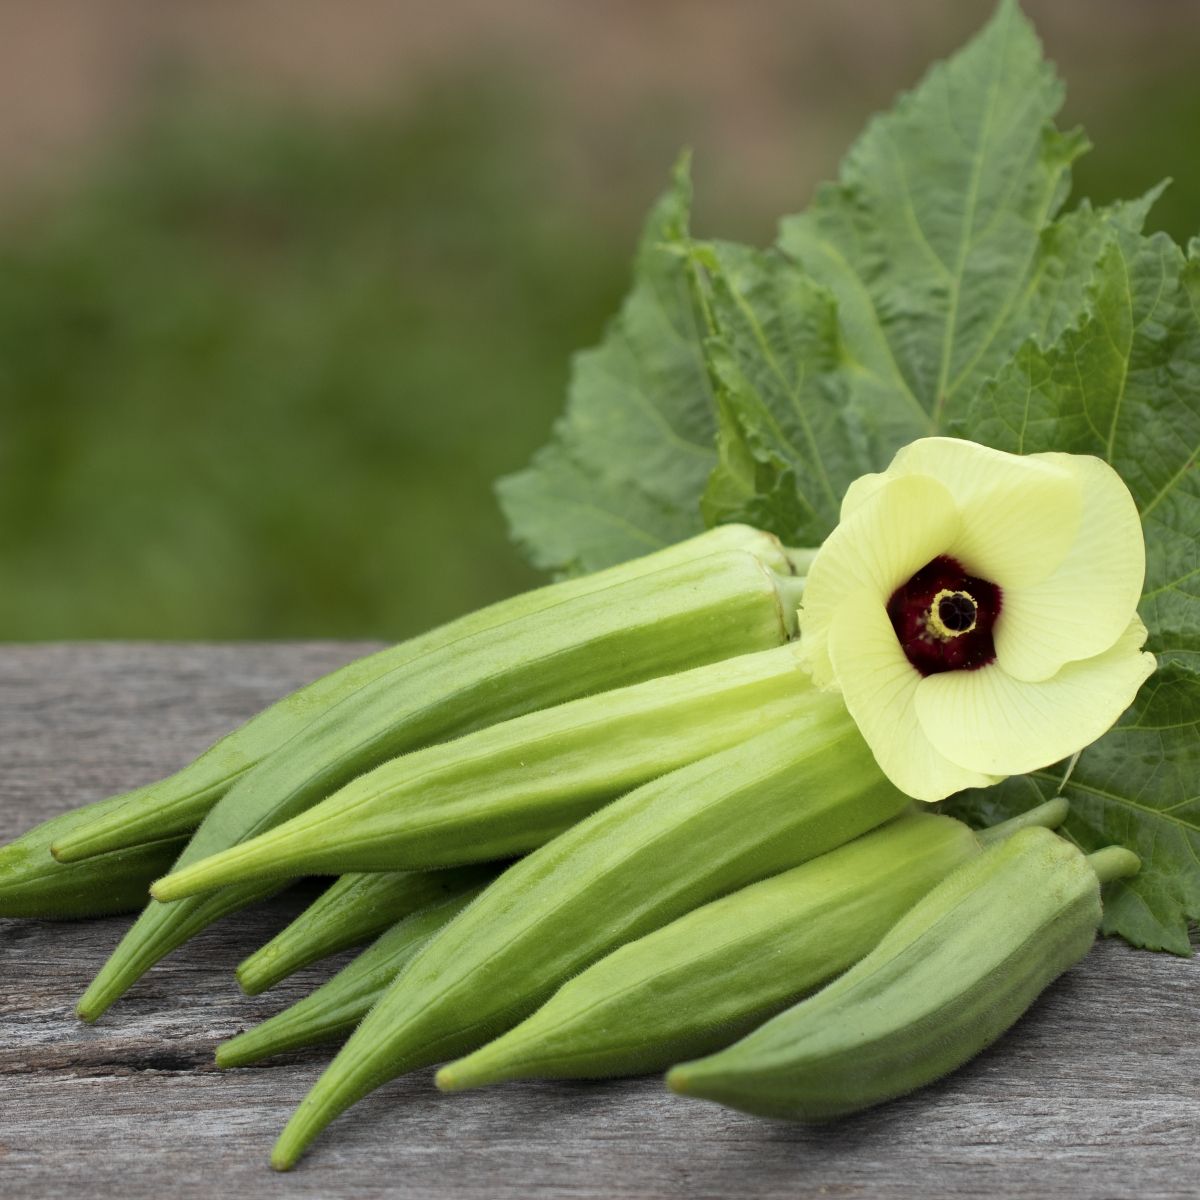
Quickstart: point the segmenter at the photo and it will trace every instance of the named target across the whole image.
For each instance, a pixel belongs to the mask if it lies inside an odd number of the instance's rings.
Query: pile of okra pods
[[[4,914],[78,916],[139,906],[150,884],[153,898],[78,1003],[79,1016],[94,1022],[153,964],[203,927],[304,875],[339,876],[303,914],[237,969],[244,990],[256,994],[309,962],[368,941],[368,949],[304,1000],[217,1047],[217,1064],[231,1068],[314,1042],[345,1042],[282,1133],[272,1163],[287,1170],[332,1118],[392,1077],[438,1063],[437,1086],[451,1091],[523,1077],[595,1077],[665,1071],[672,1090],[764,1114],[805,1119],[833,1118],[918,1087],[959,1065],[1006,1029],[1046,984],[1089,950],[1101,915],[1100,883],[1138,870],[1137,857],[1115,846],[1087,856],[1052,831],[1067,815],[1060,799],[981,832],[912,802],[945,795],[976,768],[930,761],[918,789],[904,775],[913,756],[936,754],[909,730],[898,747],[871,707],[890,678],[877,664],[866,700],[853,678],[870,637],[853,625],[864,587],[882,589],[892,639],[914,680],[999,672],[984,578],[1004,573],[1004,546],[955,532],[944,545],[891,527],[915,486],[948,488],[965,513],[981,478],[994,499],[1041,465],[960,441],[936,439],[903,450],[887,473],[859,481],[870,494],[818,551],[794,551],[747,525],[725,525],[638,560],[518,596],[345,667],[275,704],[167,780],[50,820],[0,852],[0,900]],[[1108,682],[1111,723],[1153,665],[1134,633],[1076,667]],[[1097,731],[1060,720],[1053,757],[1069,754]]]
[[[96,1021],[160,960],[208,925],[307,875],[336,877],[304,913],[237,968],[243,990],[259,994],[301,967],[353,946],[367,948],[307,998],[216,1047],[217,1064],[231,1069],[317,1042],[340,1047],[280,1135],[271,1161],[287,1170],[337,1115],[393,1077],[437,1065],[436,1086],[450,1092],[514,1079],[662,1073],[673,1092],[767,1116],[824,1121],[909,1092],[955,1069],[1009,1028],[1045,986],[1089,951],[1101,922],[1137,945],[1187,952],[1187,919],[1195,916],[1195,849],[1157,822],[1195,808],[1200,484],[1200,247],[1140,232],[1152,199],[1061,211],[1081,137],[1051,128],[1062,90],[1014,0],[1003,0],[983,33],[869,129],[809,211],[786,219],[771,251],[691,239],[686,163],[648,221],[629,298],[598,348],[578,358],[566,415],[548,448],[501,489],[512,528],[543,566],[596,569],[503,601],[345,667],[271,706],[168,779],[52,819],[0,850],[0,916],[65,918],[141,910],[77,1005],[83,1020]],[[930,805],[955,796],[956,813],[989,813],[974,829]]]

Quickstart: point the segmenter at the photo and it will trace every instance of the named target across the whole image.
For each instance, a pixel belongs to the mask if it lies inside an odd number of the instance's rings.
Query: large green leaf
[[[1047,350],[1027,344],[971,408],[960,431],[1002,449],[1020,453],[1054,450],[1093,454],[1112,464],[1126,481],[1141,513],[1147,552],[1147,575],[1140,611],[1150,631],[1149,647],[1164,665],[1147,685],[1127,720],[1082,755],[1066,789],[1074,808],[1068,828],[1086,847],[1119,841],[1143,855],[1143,871],[1119,892],[1106,911],[1106,928],[1139,945],[1187,952],[1187,919],[1200,919],[1200,571],[1200,271],[1195,246],[1189,259],[1165,235],[1145,238],[1125,229],[1116,233],[1100,265],[1086,316]],[[1053,771],[967,801],[997,809],[1020,806],[1052,785]]]
[[[706,309],[712,333],[705,348],[718,399],[720,462],[709,481],[703,508],[708,524],[741,520],[772,531],[789,544],[818,545],[836,524],[842,495],[852,479],[872,468],[860,420],[845,404],[836,307],[831,295],[776,252],[763,253],[729,243],[714,243],[694,249],[707,286]]]
[[[683,260],[690,192],[685,166],[651,217],[637,258],[634,288],[601,346],[577,357],[565,417],[529,469],[502,482],[499,495],[515,535],[535,564],[560,572],[593,569],[696,531],[702,494],[706,522],[749,520],[794,543],[817,541],[833,525],[841,492],[855,474],[882,467],[902,443],[945,426],[1027,337],[1053,338],[1077,316],[1097,258],[1117,221],[1139,229],[1149,200],[1104,211],[1084,205],[1058,216],[1069,185],[1069,164],[1086,146],[1081,134],[1059,134],[1050,124],[1063,92],[1030,26],[1011,0],[1003,0],[991,22],[963,51],[935,69],[891,114],[876,118],[847,158],[839,184],[823,188],[810,212],[784,220],[778,251],[760,253],[726,243],[708,244]],[[702,313],[712,336],[702,345]],[[719,421],[719,463],[712,445]]]
[[[715,462],[715,405],[703,355],[703,332],[691,279],[694,268],[685,250],[691,191],[686,158],[677,167],[673,184],[649,217],[636,258],[633,287],[599,347],[576,355],[565,413],[556,426],[552,442],[537,454],[529,468],[498,483],[499,499],[514,535],[536,566],[563,574],[594,570],[661,547],[702,530],[700,498]]]
[[[1026,338],[1051,339],[1076,318],[1104,247],[1118,225],[1139,230],[1157,191],[1138,202],[1097,210],[1087,203],[1057,216],[1069,184],[1069,163],[1086,145],[1081,135],[1061,135],[1048,123],[1061,101],[1061,89],[1032,31],[1013,4],[1004,3],[980,36],[900,101],[894,113],[875,119],[846,160],[840,184],[823,187],[810,211],[783,221],[779,254],[758,255],[721,245],[717,267],[709,266],[712,317],[719,330],[708,351],[720,401],[719,468],[709,486],[704,512],[709,519],[754,521],[791,541],[820,539],[837,516],[826,485],[844,487],[855,474],[883,467],[898,447],[915,437],[943,430],[961,414],[978,389]]]
[[[1049,122],[1062,102],[1063,88],[1042,56],[1038,38],[1015,4],[1005,0],[984,30],[956,56],[932,69],[917,90],[901,98],[893,113],[873,119],[843,164],[839,183],[822,188],[811,210],[782,222],[780,246],[812,276],[829,287],[838,301],[853,404],[875,431],[875,461],[883,463],[900,444],[938,430],[1033,330],[1052,333],[1075,313],[1095,247],[1098,222],[1090,210],[1054,221],[1069,190],[1069,165],[1087,146],[1082,134],[1059,134]]]

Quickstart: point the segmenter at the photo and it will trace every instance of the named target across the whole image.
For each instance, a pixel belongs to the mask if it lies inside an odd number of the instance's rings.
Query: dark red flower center
[[[1002,605],[1002,591],[996,584],[967,574],[961,564],[947,556],[939,556],[928,563],[897,589],[888,601],[887,611],[893,627],[909,661],[924,676],[951,670],[974,670],[994,662],[995,654],[992,631]]]

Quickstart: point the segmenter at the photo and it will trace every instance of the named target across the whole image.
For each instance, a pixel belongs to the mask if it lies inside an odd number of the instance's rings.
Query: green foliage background
[[[593,338],[625,286],[631,229],[595,224],[565,201],[534,111],[509,88],[432,92],[408,113],[318,117],[311,113],[245,113],[182,105],[103,160],[73,193],[46,211],[9,218],[0,238],[0,638],[401,636],[531,584],[535,577],[508,545],[491,490],[494,477],[521,464],[558,412],[571,350]]]

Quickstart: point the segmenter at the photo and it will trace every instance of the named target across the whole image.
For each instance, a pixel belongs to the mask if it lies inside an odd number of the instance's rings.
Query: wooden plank
[[[435,1093],[427,1071],[393,1083],[339,1119],[292,1175],[274,1178],[265,1164],[274,1136],[325,1060],[321,1053],[299,1054],[269,1065],[221,1074],[210,1064],[214,1044],[297,998],[332,969],[318,965],[262,997],[241,997],[229,969],[297,910],[304,897],[284,897],[207,932],[158,967],[100,1023],[89,1029],[72,1017],[73,1002],[128,922],[123,917],[85,923],[0,922],[0,1195],[7,1197],[149,1196],[410,1197],[426,1198],[834,1197],[1195,1197],[1200,1191],[1196,1154],[1200,1133],[1200,969],[1195,963],[1106,943],[1052,988],[1004,1042],[937,1087],[836,1125],[811,1130],[765,1121],[667,1095],[655,1079],[586,1084],[517,1084],[449,1098]],[[97,644],[0,647],[0,839],[65,808],[163,775],[273,698],[371,647],[330,644],[207,646]]]

